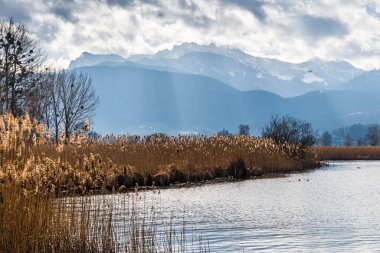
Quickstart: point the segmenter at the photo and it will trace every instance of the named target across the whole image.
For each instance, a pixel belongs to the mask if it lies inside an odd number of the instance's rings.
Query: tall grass
[[[54,199],[46,195],[32,195],[17,186],[11,185],[2,187],[2,195],[3,201],[0,205],[0,252],[99,252],[105,250],[114,250],[115,246],[112,235],[111,217],[99,217],[94,213],[90,215],[87,202],[76,199]],[[91,232],[93,236],[89,236]]]
[[[330,160],[380,160],[380,146],[331,146],[329,147],[313,147],[312,150],[316,154],[318,159],[323,161]]]
[[[218,177],[247,178],[275,172],[286,172],[304,169],[317,164],[313,152],[304,150],[297,146],[288,144],[278,145],[270,139],[265,139],[243,136],[226,137],[220,136],[205,137],[201,136],[188,137],[184,136],[172,137],[161,136],[149,137],[120,137],[112,136],[100,137],[96,139],[88,137],[82,132],[65,139],[65,133],[61,135],[58,145],[54,143],[49,130],[45,130],[43,126],[26,116],[19,118],[14,118],[11,114],[0,116],[0,182],[14,182],[36,192],[58,194],[73,192],[79,193],[120,191],[137,186],[167,186],[172,183],[179,183],[194,182],[213,179]]]
[[[98,196],[55,198],[45,195],[27,193],[22,189],[16,186],[6,186],[1,189],[2,201],[0,205],[0,252],[110,252],[131,252],[135,253],[156,252],[208,252],[207,245],[197,238],[193,241],[186,241],[185,224],[174,223],[171,219],[167,221],[159,219],[155,212],[154,204],[145,206],[140,202],[138,193],[133,193],[121,195],[104,196]]]
[[[157,186],[167,186],[174,183],[196,182],[218,178],[234,178],[241,179],[271,173],[301,170],[318,165],[314,151],[287,144],[277,145],[272,140],[241,136],[228,137],[218,136],[206,137],[202,136],[188,137],[183,136],[173,137],[160,136],[148,137],[125,137],[109,136],[96,138],[86,137],[84,130],[66,140],[64,131],[56,144],[50,131],[27,115],[17,118],[10,114],[0,115],[0,252],[189,252],[208,252],[202,242],[195,245],[186,241],[185,225],[160,222],[154,214],[154,207],[139,207],[138,193],[125,194],[123,201],[116,204],[120,198],[102,196],[64,197],[73,194],[120,192],[145,186],[153,189]],[[115,219],[115,214],[123,213],[123,221]]]

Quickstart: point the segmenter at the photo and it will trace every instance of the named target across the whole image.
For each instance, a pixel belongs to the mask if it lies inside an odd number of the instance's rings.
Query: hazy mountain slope
[[[318,59],[313,59],[309,61],[298,64],[289,63],[273,59],[255,57],[236,49],[222,47],[218,47],[212,44],[207,46],[198,45],[194,43],[186,43],[176,46],[173,49],[161,51],[153,55],[134,55],[128,58],[126,62],[123,58],[112,55],[93,55],[86,53],[81,56],[70,64],[70,68],[85,66],[91,66],[99,64],[106,65],[124,64],[125,62],[129,65],[133,62],[140,65],[144,65],[147,68],[173,72],[201,75],[213,78],[223,82],[241,91],[258,90],[266,90],[287,97],[297,96],[311,91],[322,90],[334,90],[345,89],[344,83],[354,78],[363,73],[363,71],[354,67],[349,63],[342,61],[322,61]]]
[[[264,90],[285,96],[291,96],[305,93],[312,90],[325,88],[324,85],[318,83],[314,85],[306,85],[302,82],[298,80],[283,80],[270,74],[264,72],[260,69],[254,68],[247,64],[242,64],[240,60],[230,58],[220,54],[197,52],[192,52],[183,56],[179,59],[150,59],[140,60],[139,63],[159,67],[166,70],[192,74],[198,74],[214,78],[222,81],[241,91],[258,90]]]
[[[347,89],[356,90],[362,90],[376,92],[380,92],[380,70],[375,70],[364,73],[346,83]]]
[[[136,130],[142,133],[155,131],[197,131],[201,130],[212,131],[223,126],[229,127],[236,125],[243,118],[244,110],[244,102],[240,100],[240,92],[216,80],[199,76],[170,73],[133,67],[110,67],[99,66],[80,69],[84,71],[90,73],[94,81],[94,85],[101,100],[96,119],[96,126],[103,131],[107,130],[115,132]]]
[[[102,54],[92,54],[88,52],[84,52],[76,59],[71,61],[69,67],[69,69],[71,69],[88,66],[93,66],[98,64],[107,62],[112,63],[117,63],[124,62],[125,58],[115,54],[106,54],[108,55]]]
[[[168,70],[175,70],[185,73],[205,75],[222,81],[238,89],[243,91],[259,89],[273,92],[288,97],[299,95],[310,91],[321,90],[332,90],[344,88],[343,84],[364,72],[361,70],[357,69],[347,62],[341,61],[324,61],[317,59],[313,59],[309,61],[298,64],[289,63],[273,59],[255,57],[236,49],[217,47],[215,45],[203,46],[192,43],[184,43],[184,44],[176,46],[171,50],[165,50],[153,55],[144,55],[132,56],[127,60],[147,65],[159,66]]]
[[[90,74],[101,102],[95,120],[95,130],[103,132],[142,134],[157,132],[165,132],[175,134],[182,132],[196,132],[209,134],[225,128],[235,132],[239,123],[249,124],[256,134],[258,129],[268,122],[271,114],[290,114],[309,121],[317,128],[322,130],[335,128],[356,123],[362,123],[379,122],[375,120],[380,118],[380,97],[377,93],[350,91],[313,92],[302,96],[291,98],[283,98],[267,91],[251,91],[243,92],[233,88],[226,84],[214,79],[198,75],[182,74],[160,71],[133,66],[92,66],[78,69]]]
[[[313,123],[318,128],[325,130],[341,127],[357,123],[373,123],[380,122],[380,93],[361,91],[326,91],[322,92],[313,92],[297,97],[288,99],[288,103],[292,110],[292,114],[297,117],[301,117]]]

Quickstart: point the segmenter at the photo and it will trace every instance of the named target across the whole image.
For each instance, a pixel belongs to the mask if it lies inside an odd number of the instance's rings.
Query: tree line
[[[289,115],[277,116],[279,115],[273,115],[270,120],[269,123],[260,130],[261,137],[274,139],[273,140],[278,143],[285,143],[296,144],[304,147],[316,145],[325,146],[372,146],[376,146],[380,145],[380,126],[376,124],[371,124],[365,125],[361,124],[357,124],[347,127],[337,129],[330,131],[326,131],[319,135],[318,131],[314,131],[311,124],[309,122],[303,121]],[[238,127],[239,129],[239,135],[249,135],[249,125],[240,124]],[[224,128],[222,131],[218,132],[219,135],[230,136],[234,135]]]
[[[306,147],[315,145],[317,142],[317,131],[314,131],[311,123],[298,119],[290,115],[272,115],[269,123],[260,130],[262,138],[269,138],[273,140],[279,144],[286,143],[298,145],[301,147]],[[239,135],[249,136],[249,126],[245,124],[240,124],[238,127],[239,131]],[[228,136],[234,135],[230,133],[225,129],[217,133],[219,135]]]
[[[342,146],[364,146],[368,145],[373,146],[378,146],[380,143],[380,129],[379,125],[375,124],[364,125],[362,124],[356,124],[349,127],[341,128],[330,131],[323,132],[319,139],[319,145],[324,146],[338,145]]]
[[[12,19],[0,21],[0,114],[11,113],[15,116],[21,116],[27,113],[39,122],[44,124],[46,128],[51,130],[57,142],[60,135],[63,134],[67,138],[72,134],[83,128],[86,118],[91,119],[93,116],[99,100],[92,85],[92,81],[90,76],[86,74],[77,72],[63,70],[59,71],[52,70],[46,66],[46,57],[44,52],[25,26],[17,23]]]

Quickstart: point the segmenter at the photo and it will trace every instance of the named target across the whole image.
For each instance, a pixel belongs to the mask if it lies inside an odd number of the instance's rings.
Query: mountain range
[[[362,71],[343,61],[324,61],[316,59],[297,64],[251,56],[237,49],[223,48],[214,45],[202,46],[191,43],[185,43],[172,49],[159,52],[153,55],[135,55],[126,59],[116,55],[97,55],[85,53],[71,63],[69,69],[89,73],[92,77],[93,83],[101,101],[95,117],[95,130],[103,133],[108,132],[138,134],[147,134],[155,132],[180,133],[198,133],[211,134],[225,128],[235,133],[239,124],[249,124],[254,134],[258,134],[259,129],[267,123],[273,114],[288,114],[311,122],[313,126],[321,131],[357,123],[366,123],[379,122],[380,117],[380,75],[379,71]]]
[[[218,47],[212,44],[207,46],[190,43],[185,43],[181,45],[175,46],[170,50],[164,50],[152,55],[133,55],[123,61],[122,57],[114,55],[92,55],[88,53],[84,53],[77,59],[71,62],[69,69],[86,66],[95,65],[101,63],[110,62],[123,64],[132,63],[142,65],[147,68],[156,69],[172,72],[201,75],[213,78],[221,81],[241,91],[258,90],[264,90],[272,92],[285,97],[290,97],[305,94],[306,92],[318,90],[330,90],[345,89],[344,84],[348,81],[364,73],[364,71],[356,68],[349,63],[344,61],[323,61],[317,58],[312,60],[296,64],[267,58],[254,57],[237,49]]]

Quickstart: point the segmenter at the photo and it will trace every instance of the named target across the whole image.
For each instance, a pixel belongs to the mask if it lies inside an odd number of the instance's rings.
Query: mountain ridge
[[[344,61],[323,61],[319,59],[314,59],[296,64],[268,58],[263,58],[252,56],[238,49],[226,47],[218,47],[214,44],[208,45],[200,45],[193,43],[185,43],[183,44],[174,46],[172,50],[163,50],[151,55],[134,55],[124,59],[124,62],[132,62],[147,66],[147,68],[155,69],[207,76],[221,81],[231,86],[243,91],[261,89],[270,91],[285,97],[289,97],[304,94],[310,91],[325,89],[331,90],[338,89],[344,89],[343,84],[365,72],[356,68],[349,63]],[[80,62],[80,57],[71,63],[71,69],[75,66],[79,67],[88,66],[84,61]],[[104,59],[104,55],[99,55],[94,63],[109,62],[109,59]],[[124,63],[118,60],[117,63]]]
[[[92,76],[93,84],[101,100],[95,119],[95,130],[104,133],[108,131],[115,133],[146,134],[161,132],[173,134],[188,132],[207,134],[215,133],[224,128],[234,132],[239,124],[249,124],[254,134],[268,122],[273,114],[289,114],[301,119],[311,122],[316,129],[327,130],[357,123],[373,123],[374,119],[380,118],[380,93],[351,91],[316,91],[292,98],[284,98],[271,92],[258,90],[254,91],[240,91],[218,80],[203,76],[190,74],[176,73],[143,68],[136,66],[116,66],[98,65],[77,69]]]

